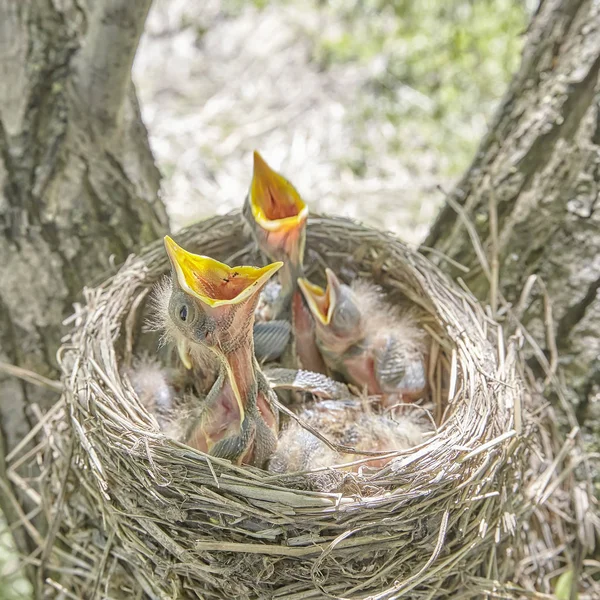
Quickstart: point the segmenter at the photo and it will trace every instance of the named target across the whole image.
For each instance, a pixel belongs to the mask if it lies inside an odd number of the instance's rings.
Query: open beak
[[[190,253],[175,243],[169,236],[165,236],[165,245],[180,287],[186,292],[211,308],[217,308],[223,306],[237,305],[256,295],[273,275],[283,266],[283,262],[276,262],[261,268],[252,266],[245,266],[231,267],[209,257]]]
[[[326,269],[327,285],[325,289],[315,284],[313,284],[304,278],[299,278],[298,283],[311,312],[315,318],[323,325],[328,326],[330,323],[336,305],[340,283],[336,276],[330,269]]]
[[[254,159],[253,176],[248,197],[248,201],[253,222],[253,228],[263,251],[273,259],[280,259],[285,257],[294,267],[299,268],[303,260],[305,240],[305,226],[308,215],[308,208],[298,193],[289,181],[269,167],[257,151],[254,151]]]

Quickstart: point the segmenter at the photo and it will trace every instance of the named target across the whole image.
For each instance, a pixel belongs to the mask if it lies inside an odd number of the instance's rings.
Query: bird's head
[[[308,208],[292,184],[281,175],[269,167],[258,152],[254,152],[253,176],[244,207],[244,215],[260,248],[271,260],[284,261],[290,273],[290,281],[283,284],[294,286],[297,277],[301,275],[305,244],[305,228],[308,215]]]
[[[165,244],[172,268],[172,288],[167,310],[172,325],[189,344],[199,344],[209,347],[218,355],[224,355],[234,351],[246,344],[251,344],[254,313],[260,292],[266,283],[281,266],[280,261],[261,268],[250,266],[231,267],[209,257],[190,253],[179,246],[169,236],[165,236]],[[185,365],[187,356],[182,356]]]
[[[342,352],[348,347],[362,339],[365,334],[364,322],[360,308],[360,301],[348,285],[342,284],[330,268],[326,269],[327,284],[325,290],[303,278],[298,279],[299,287],[314,318],[316,329],[316,334],[322,346],[330,350]]]

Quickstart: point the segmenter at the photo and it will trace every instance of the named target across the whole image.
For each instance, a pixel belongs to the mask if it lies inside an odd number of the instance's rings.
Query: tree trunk
[[[544,352],[552,368],[559,365],[569,400],[575,405],[581,422],[587,421],[588,441],[593,441],[593,428],[600,430],[600,414],[591,414],[600,407],[600,224],[600,119],[599,115],[600,23],[599,4],[590,0],[544,0],[531,23],[521,65],[469,170],[454,190],[432,228],[425,245],[432,246],[471,269],[467,275],[456,270],[480,299],[488,299],[495,288],[507,299]],[[473,223],[487,258],[483,268],[457,208]],[[549,315],[547,299],[553,311]],[[539,278],[534,286],[533,274]]]
[[[166,227],[166,214],[158,197],[159,181],[131,80],[131,65],[151,0],[99,0],[84,2],[73,0],[0,0],[0,271],[0,359],[53,378],[57,373],[55,357],[63,331],[61,324],[84,287],[99,278],[128,255],[159,236]],[[34,423],[34,404],[45,411],[57,397],[55,393],[0,374],[0,479],[10,486],[1,485],[1,507],[10,524],[22,518],[12,495],[26,514],[31,507],[6,470],[6,457],[27,434]],[[20,552],[29,553],[35,546],[22,528],[14,531]]]

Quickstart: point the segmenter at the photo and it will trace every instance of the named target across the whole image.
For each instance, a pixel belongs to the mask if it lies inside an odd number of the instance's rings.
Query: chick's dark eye
[[[184,305],[182,306],[181,307],[179,313],[180,319],[185,322],[187,320],[188,314],[188,310],[186,306]]]

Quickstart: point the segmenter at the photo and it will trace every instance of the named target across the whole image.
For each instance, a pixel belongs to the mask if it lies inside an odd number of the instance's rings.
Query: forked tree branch
[[[102,124],[104,133],[112,132],[119,121],[120,114],[130,81],[132,65],[145,22],[152,0],[96,0],[92,4],[92,11],[89,17],[89,25],[77,63],[76,89],[85,109],[91,113],[94,121]]]

